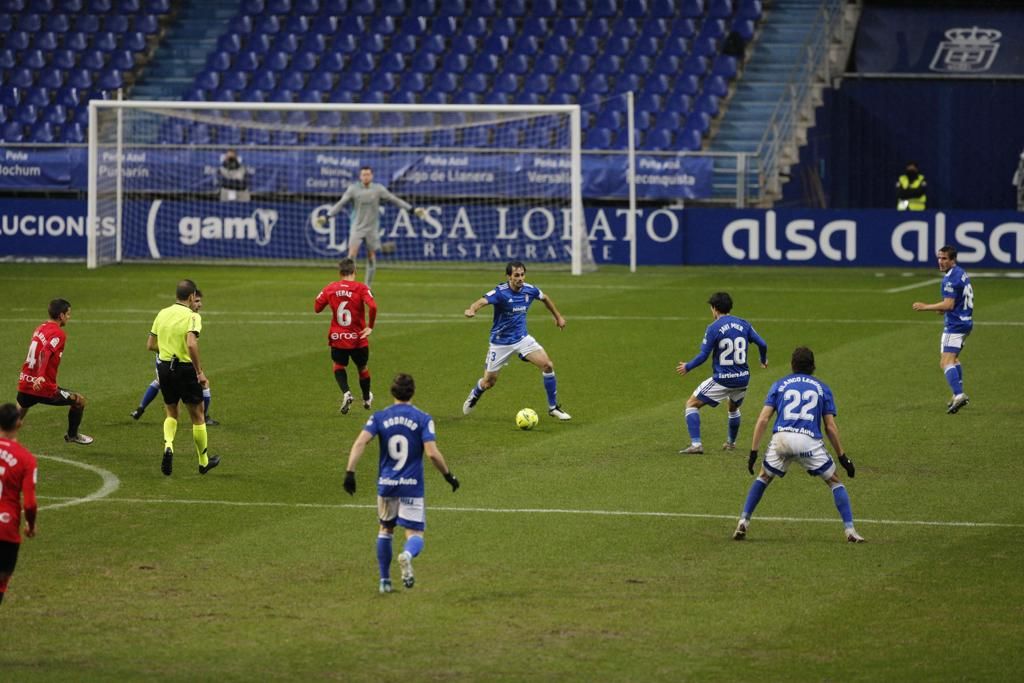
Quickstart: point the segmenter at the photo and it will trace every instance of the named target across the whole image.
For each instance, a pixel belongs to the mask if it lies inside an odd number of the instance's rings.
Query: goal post
[[[88,267],[93,268],[120,262],[176,261],[263,264],[335,260],[349,252],[351,202],[333,217],[327,213],[366,167],[397,199],[381,202],[379,266],[420,265],[443,267],[465,263],[522,261],[565,268],[578,275],[594,267],[582,209],[581,120],[579,105],[434,105],[124,101],[90,101],[88,185]]]

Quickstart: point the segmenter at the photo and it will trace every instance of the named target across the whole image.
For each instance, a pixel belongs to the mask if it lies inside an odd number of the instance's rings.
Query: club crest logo
[[[999,41],[1003,33],[995,29],[974,26],[969,28],[953,28],[945,31],[945,40],[940,43],[930,65],[930,70],[945,73],[962,74],[985,73],[991,68],[1000,47]]]

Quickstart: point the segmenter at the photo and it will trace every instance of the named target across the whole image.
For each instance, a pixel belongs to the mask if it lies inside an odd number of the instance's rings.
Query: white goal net
[[[89,222],[88,265],[93,268],[118,262],[173,260],[194,262],[277,263],[336,259],[348,254],[352,203],[325,221],[321,220],[366,167],[399,201],[381,201],[378,266],[522,261],[563,266],[578,274],[594,266],[582,216],[579,107],[575,106],[509,106],[304,104],[114,101],[93,100],[90,104],[88,212]]]

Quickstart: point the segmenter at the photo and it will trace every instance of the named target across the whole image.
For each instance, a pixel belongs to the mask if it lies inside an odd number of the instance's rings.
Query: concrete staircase
[[[183,94],[192,84],[196,75],[205,68],[206,60],[210,52],[216,49],[218,38],[225,32],[228,22],[240,9],[240,0],[177,0],[177,17],[167,28],[166,36],[131,93],[131,100],[180,100]]]

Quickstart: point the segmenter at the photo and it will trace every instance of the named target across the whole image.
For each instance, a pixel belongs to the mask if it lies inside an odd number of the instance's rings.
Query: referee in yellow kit
[[[208,457],[208,441],[203,402],[202,385],[206,379],[199,356],[199,338],[202,328],[201,315],[194,310],[198,288],[192,280],[184,279],[177,284],[176,302],[157,314],[147,340],[147,349],[158,354],[157,371],[166,411],[166,417],[163,425],[164,447],[161,471],[166,476],[171,475],[173,462],[173,444],[178,424],[178,402],[184,402],[192,422],[192,432],[199,463],[198,474],[206,474],[220,463],[220,457]]]

